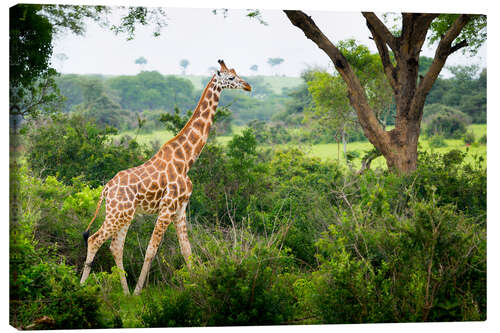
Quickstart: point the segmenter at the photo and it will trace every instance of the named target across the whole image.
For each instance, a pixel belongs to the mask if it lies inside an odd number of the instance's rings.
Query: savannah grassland
[[[486,145],[475,143],[471,145],[466,145],[462,139],[445,139],[446,147],[433,148],[429,146],[429,140],[423,135],[419,139],[420,146],[420,150],[442,154],[454,149],[467,152],[466,161],[470,162],[476,157],[483,157],[484,166],[486,166]],[[326,144],[304,145],[299,146],[309,157],[318,157],[324,161],[331,160],[337,161],[340,157],[341,162],[345,163],[343,156],[343,147],[341,143],[330,143]],[[119,134],[118,136],[127,135],[136,138],[139,143],[143,144],[147,144],[151,142],[157,142],[162,143],[167,141],[174,136],[166,131],[156,131],[144,134],[138,133],[134,131],[127,131]],[[347,144],[347,152],[358,152],[360,155],[352,160],[352,166],[356,168],[360,167],[362,158],[365,152],[373,149],[373,145],[367,141],[360,141],[358,142],[351,142]],[[487,124],[470,124],[467,129],[474,133],[476,140],[487,134]],[[383,157],[378,157],[372,163],[372,168],[379,168],[386,169],[387,167]],[[230,141],[233,136],[219,136],[216,140],[221,143],[226,143]],[[239,134],[245,128],[242,126],[233,126],[233,134]],[[282,148],[294,145],[290,144],[288,145],[274,145],[275,148]],[[264,146],[260,148],[269,148],[269,146]]]

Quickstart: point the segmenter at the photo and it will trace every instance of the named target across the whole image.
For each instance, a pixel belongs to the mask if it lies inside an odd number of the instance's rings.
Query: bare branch
[[[397,93],[397,75],[394,67],[391,62],[389,51],[387,45],[392,49],[394,53],[398,53],[397,40],[382,22],[378,18],[374,13],[368,12],[364,12],[362,13],[366,20],[368,28],[371,32],[379,53],[384,69],[387,78],[394,92]]]
[[[425,101],[425,98],[432,87],[439,74],[444,66],[449,55],[461,48],[466,46],[468,44],[465,40],[458,43],[452,47],[452,43],[458,36],[465,26],[472,18],[470,15],[462,14],[454,21],[452,25],[440,41],[436,50],[433,61],[428,71],[424,77],[420,82],[413,100],[411,110],[413,117],[420,117],[417,113],[421,112],[421,107]]]
[[[429,29],[430,25],[435,18],[439,16],[439,14],[429,14],[423,13],[425,14],[419,14],[414,21],[413,35],[412,42],[416,50],[421,50],[426,38],[427,33]]]
[[[390,31],[380,19],[372,12],[362,12],[362,14],[365,18],[369,27],[371,26],[377,33],[377,35],[381,37],[394,52],[398,52],[397,39]]]
[[[451,54],[459,50],[460,49],[469,45],[467,41],[466,40],[462,40],[462,41],[458,43],[451,47],[450,51],[450,55]]]

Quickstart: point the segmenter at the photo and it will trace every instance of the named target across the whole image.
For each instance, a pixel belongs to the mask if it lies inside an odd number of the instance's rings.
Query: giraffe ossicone
[[[134,293],[139,294],[142,289],[152,261],[155,256],[165,231],[171,222],[174,222],[181,252],[189,269],[190,265],[191,247],[187,234],[186,209],[192,190],[192,184],[187,173],[200,154],[207,141],[222,90],[227,88],[251,91],[250,85],[238,76],[234,69],[228,69],[222,60],[219,60],[220,68],[213,76],[203,91],[202,95],[191,117],[182,130],[173,138],[165,143],[155,155],[142,165],[118,172],[103,188],[94,217],[84,233],[84,237],[87,243],[87,255],[81,279],[82,285],[90,275],[91,265],[98,250],[107,239],[112,238],[110,249],[120,273],[120,279],[124,292],[128,294],[129,290],[123,265],[123,248],[128,229],[135,213],[159,214],[146,253],[142,269]],[[103,198],[106,203],[105,219],[98,231],[88,237],[90,227],[98,214]]]

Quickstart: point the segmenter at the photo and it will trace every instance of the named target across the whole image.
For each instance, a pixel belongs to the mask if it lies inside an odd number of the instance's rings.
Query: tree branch
[[[375,31],[376,29],[378,35],[383,38],[383,39],[395,53],[398,51],[397,38],[390,31],[380,19],[372,12],[362,12],[362,14],[365,18],[368,24],[372,26]]]
[[[439,16],[439,14],[432,14],[424,13],[422,14],[418,14],[414,21],[414,38],[411,40],[417,50],[421,50],[426,38],[427,33],[429,29],[430,25],[435,18]]]
[[[374,13],[368,12],[364,12],[362,13],[366,20],[368,28],[371,32],[379,53],[386,76],[394,92],[397,93],[397,74],[394,67],[391,62],[389,51],[387,45],[392,49],[395,54],[399,52],[397,40],[382,22],[378,18]]]
[[[413,26],[414,28],[414,15],[416,14],[408,13],[402,13],[402,28],[401,35],[399,39],[401,43],[402,44],[406,44],[410,42]],[[399,50],[404,51],[408,49],[408,48],[401,45]]]
[[[382,128],[369,105],[367,97],[363,88],[358,78],[344,56],[340,51],[321,31],[310,17],[301,11],[289,10],[284,11],[291,23],[303,31],[306,37],[311,40],[329,56],[338,72],[346,83],[348,88],[348,96],[351,104],[357,113],[359,121],[368,139],[379,149],[384,152],[388,149],[389,135]]]
[[[465,47],[467,43],[465,40],[458,43],[452,47],[452,43],[458,36],[465,26],[472,18],[470,15],[462,14],[456,19],[446,33],[442,38],[439,43],[434,56],[434,59],[428,71],[424,77],[420,82],[413,100],[410,112],[413,117],[419,117],[422,110],[421,106],[425,103],[425,98],[432,87],[439,74],[444,66],[449,55],[461,48]]]
[[[464,47],[468,46],[468,42],[466,40],[462,40],[462,41],[458,43],[451,47],[450,52],[451,55],[453,53]]]

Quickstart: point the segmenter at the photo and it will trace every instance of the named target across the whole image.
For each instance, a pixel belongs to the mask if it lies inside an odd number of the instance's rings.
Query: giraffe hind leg
[[[187,233],[186,211],[187,201],[185,201],[182,205],[176,217],[175,224],[176,231],[181,251],[182,254],[185,259],[188,269],[191,269],[191,257],[192,253],[190,244]]]
[[[99,249],[105,241],[116,234],[120,229],[124,225],[129,223],[133,214],[132,216],[118,220],[112,216],[107,215],[104,222],[97,232],[88,238],[87,249],[87,255],[84,268],[81,279],[80,283],[83,284],[89,276],[92,264],[96,254]]]

